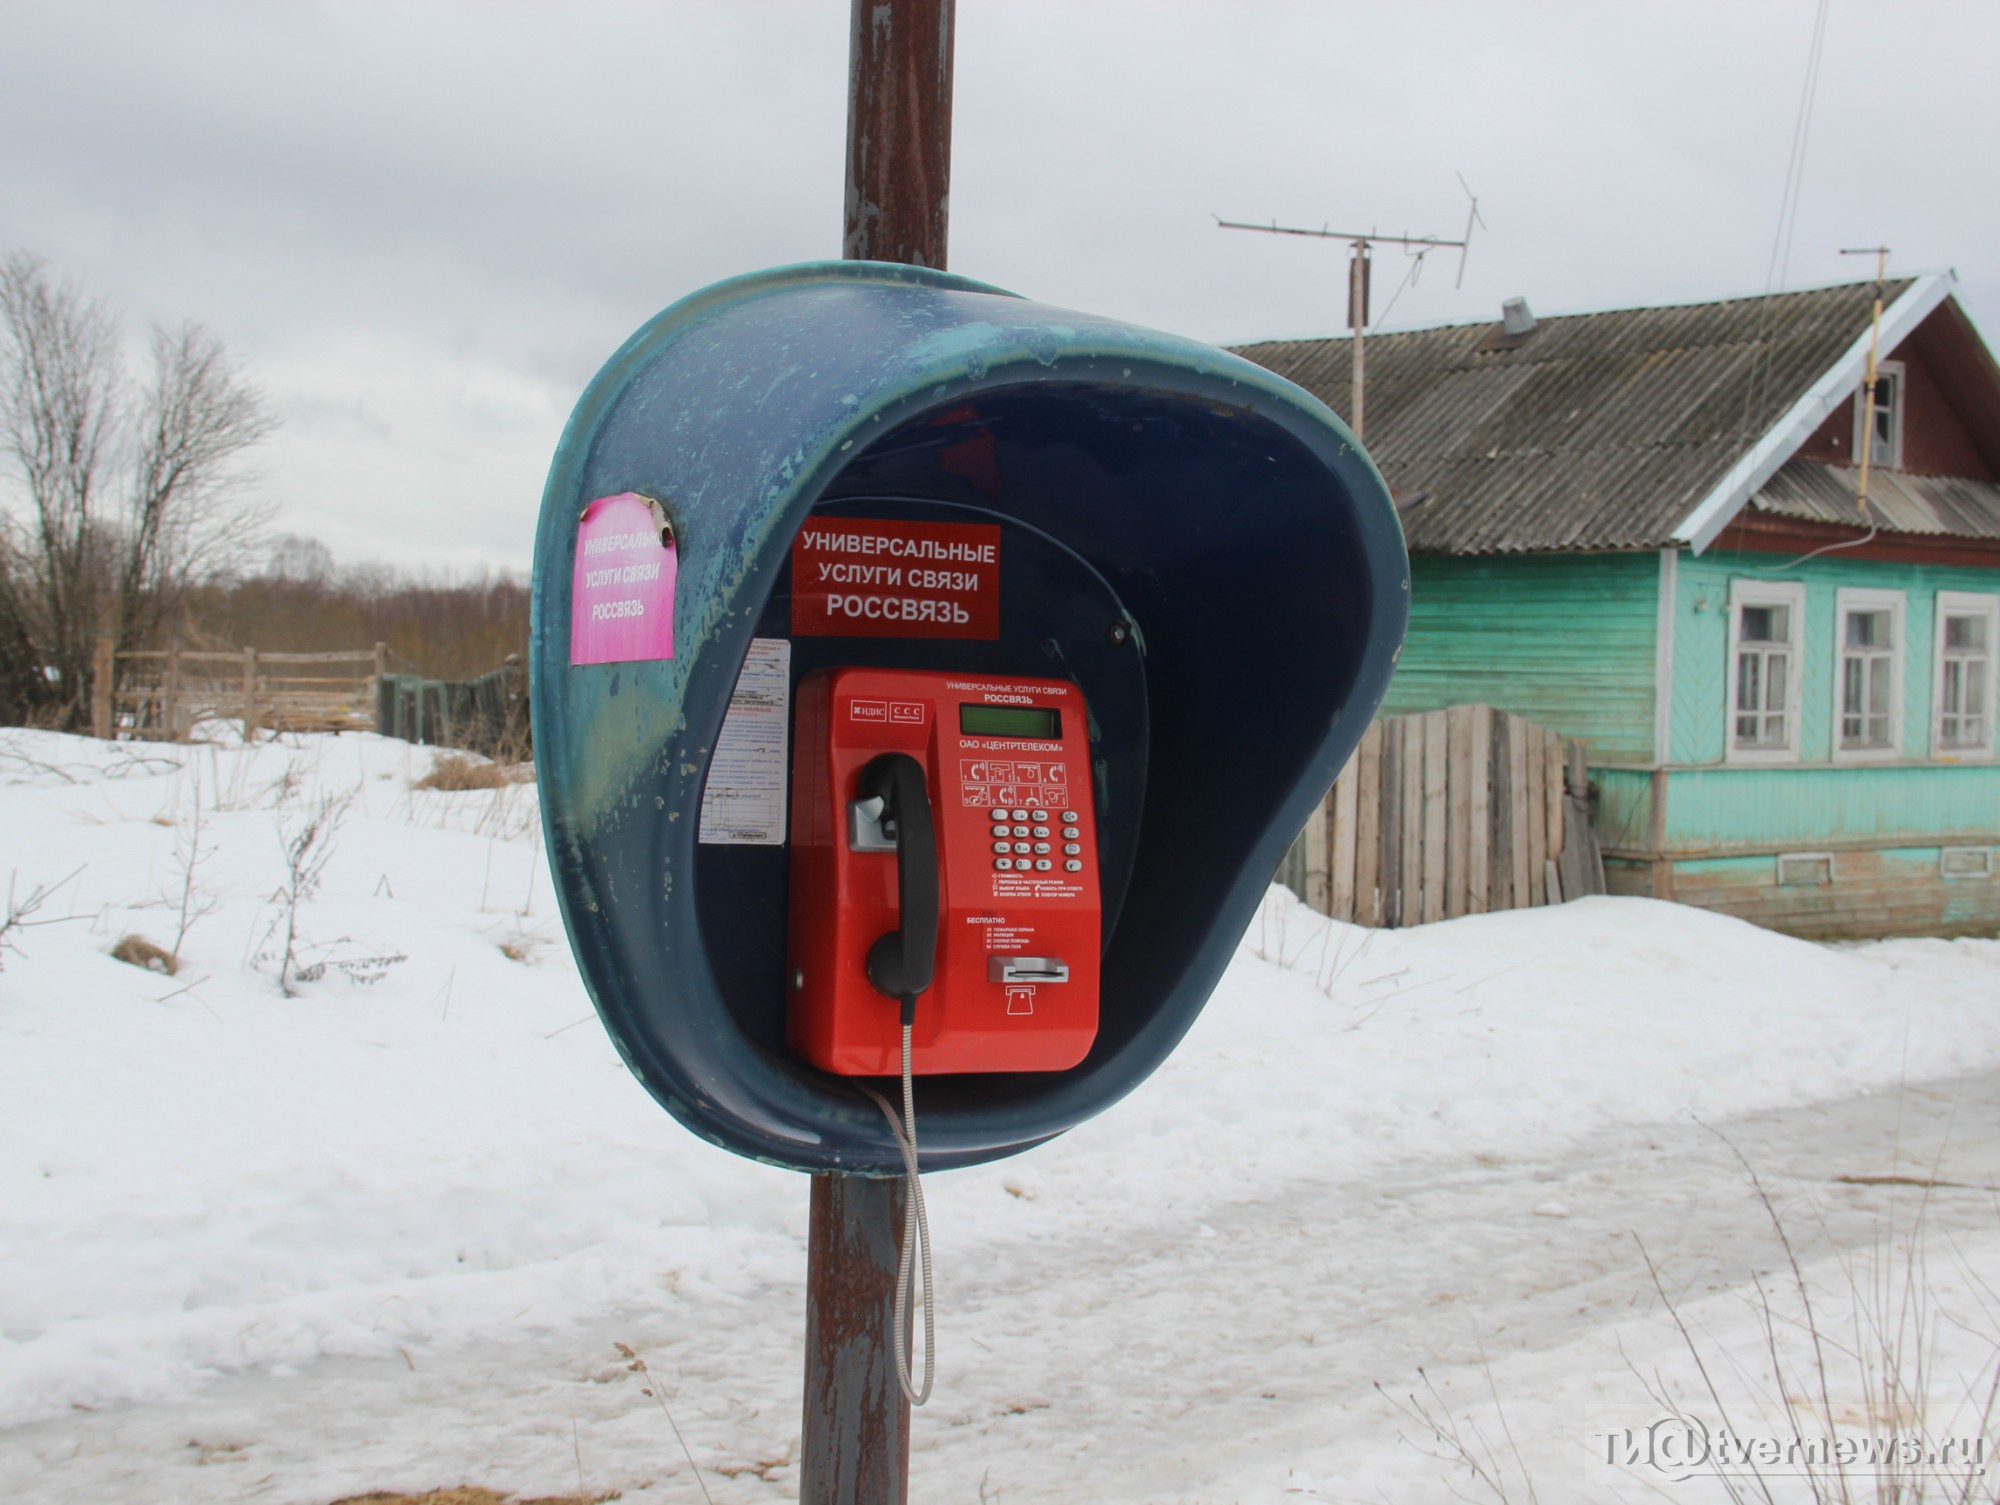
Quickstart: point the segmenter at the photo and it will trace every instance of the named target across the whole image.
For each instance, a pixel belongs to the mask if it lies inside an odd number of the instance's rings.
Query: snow
[[[530,1494],[586,1487],[635,1499],[699,1498],[670,1434],[611,1345],[631,1341],[654,1367],[718,1502],[793,1496],[806,1191],[802,1178],[733,1158],[683,1132],[632,1082],[596,1023],[564,943],[541,853],[533,784],[452,793],[414,790],[434,754],[371,735],[148,749],[18,730],[0,735],[0,879],[53,891],[0,970],[0,1495],[28,1500],[328,1500],[345,1493],[469,1482]],[[2000,1066],[2000,942],[1918,941],[1821,948],[1678,906],[1611,898],[1383,933],[1331,924],[1274,889],[1197,1028],[1152,1082],[1092,1123],[1021,1158],[928,1179],[940,1287],[938,1396],[914,1424],[913,1495],[1048,1500],[1448,1499],[1447,1472],[1371,1382],[1407,1395],[1422,1366],[1452,1412],[1492,1432],[1497,1395],[1548,1499],[1624,1497],[1582,1464],[1591,1406],[1650,1421],[1634,1360],[1668,1376],[1685,1355],[1639,1250],[1661,1262],[1703,1333],[1753,1354],[1760,1340],[1743,1282],[1773,1265],[1769,1225],[1729,1145],[1771,1179],[1814,1273],[1838,1293],[1862,1256],[1907,1234],[1913,1192],[1831,1178],[1951,1164],[1966,1187],[2000,1176],[1993,1072]],[[1938,1300],[1957,1311],[2000,1275],[2000,1228],[1990,1197],[1946,1187],[1921,1203],[1951,1247],[1937,1262]],[[302,960],[332,962],[288,998],[279,986],[286,843],[317,815],[333,825],[322,886],[297,908]],[[195,913],[173,978],[111,958],[127,933],[171,947],[185,892]]]

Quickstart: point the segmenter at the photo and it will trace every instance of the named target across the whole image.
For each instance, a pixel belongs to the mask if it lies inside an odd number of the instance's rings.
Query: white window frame
[[[1889,410],[1890,437],[1887,458],[1879,451],[1870,452],[1870,468],[1901,469],[1904,445],[1904,421],[1907,393],[1905,366],[1902,361],[1880,361],[1877,366],[1878,384],[1885,378],[1890,382],[1893,394]],[[1853,460],[1857,466],[1860,462],[1862,444],[1868,421],[1868,391],[1865,379],[1857,390],[1854,405]]]
[[[1992,879],[1996,872],[1994,861],[1995,850],[1991,847],[1945,847],[1940,850],[1940,876],[1943,881],[1984,881]]]
[[[1775,884],[1780,887],[1831,887],[1837,882],[1835,853],[1829,851],[1781,853],[1776,858]],[[1802,868],[1809,872],[1817,865],[1825,876],[1808,878],[1794,875],[1795,869]]]
[[[1730,584],[1726,673],[1725,736],[1725,762],[1741,764],[1799,762],[1805,634],[1806,586],[1801,582],[1781,582],[1735,579]],[[1739,685],[1741,616],[1745,607],[1777,606],[1787,608],[1791,655],[1785,707],[1787,742],[1782,748],[1738,748],[1736,736],[1737,701]]]
[[[1947,761],[1991,761],[1996,755],[1996,696],[2000,696],[2000,594],[1941,591],[1935,597],[1931,738],[1932,758]],[[1946,747],[1943,740],[1946,617],[1950,616],[1982,616],[1986,619],[1985,732],[1983,745]]]
[[[1834,619],[1831,713],[1831,755],[1834,762],[1853,763],[1894,761],[1902,759],[1908,652],[1906,592],[1898,590],[1843,588],[1837,591]],[[1850,748],[1842,746],[1844,710],[1843,702],[1846,650],[1846,623],[1851,612],[1890,611],[1893,643],[1888,656],[1891,677],[1889,701],[1889,741],[1887,746]]]

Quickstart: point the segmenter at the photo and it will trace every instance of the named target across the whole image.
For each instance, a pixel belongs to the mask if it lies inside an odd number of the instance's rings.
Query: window
[[[1869,462],[1872,467],[1898,468],[1901,464],[1903,366],[1898,362],[1883,362],[1878,365],[1872,416],[1869,410],[1866,382],[1856,396],[1855,416],[1854,453],[1857,465],[1862,454],[1864,438],[1868,441]]]
[[[1730,761],[1794,761],[1798,756],[1799,648],[1804,611],[1803,584],[1738,581],[1731,586],[1731,639],[1727,689],[1729,709],[1728,757]]]
[[[1989,879],[1994,876],[1993,851],[1992,847],[1946,847],[1940,851],[1940,875],[1944,880]]]
[[[1902,666],[1905,607],[1903,592],[1842,589],[1837,594],[1837,676],[1835,684],[1836,718],[1834,748],[1835,758],[1893,758],[1899,755],[1902,714]]]
[[[1781,853],[1777,859],[1777,882],[1779,886],[1830,886],[1834,880],[1834,857],[1829,852]]]
[[[1996,646],[2000,644],[2000,595],[1939,591],[1935,602],[1937,615],[1934,750],[1936,756],[1956,759],[1993,757],[1995,749]]]

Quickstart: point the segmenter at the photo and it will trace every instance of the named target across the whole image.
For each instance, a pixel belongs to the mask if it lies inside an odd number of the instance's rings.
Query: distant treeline
[[[254,646],[261,651],[314,652],[388,645],[390,671],[441,679],[469,679],[498,667],[511,654],[526,655],[530,595],[526,581],[505,572],[456,578],[409,574],[381,564],[338,566],[325,546],[314,540],[288,536],[277,541],[257,572],[193,587],[184,601],[182,641],[189,646],[227,648]]]

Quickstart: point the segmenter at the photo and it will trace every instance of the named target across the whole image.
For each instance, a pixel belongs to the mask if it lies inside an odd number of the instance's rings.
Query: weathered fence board
[[[1350,765],[1357,773],[1355,909],[1347,917],[1372,927],[1384,923],[1379,901],[1381,872],[1382,804],[1380,794],[1383,736],[1382,723],[1376,722],[1365,732],[1356,759]],[[1360,799],[1360,790],[1368,790],[1369,798]]]
[[[1448,725],[1446,713],[1440,710],[1423,715],[1424,753],[1422,776],[1423,841],[1425,853],[1437,854],[1430,860],[1422,862],[1422,923],[1430,923],[1445,917],[1445,892],[1449,849],[1446,838]]]
[[[1502,909],[1547,904],[1604,890],[1601,858],[1589,826],[1587,772],[1582,744],[1565,742],[1557,733],[1490,706],[1466,705],[1374,722],[1287,862],[1288,879],[1314,909],[1365,925],[1395,927]]]
[[[1331,837],[1327,856],[1330,868],[1328,879],[1329,901],[1323,911],[1350,920],[1354,915],[1357,868],[1357,779],[1345,772],[1336,782],[1330,797]]]
[[[1490,777],[1493,749],[1492,716],[1479,714],[1478,707],[1468,707],[1472,742],[1467,776],[1478,770],[1488,770],[1489,777],[1470,779],[1468,820],[1470,848],[1466,864],[1468,875],[1468,913],[1487,913],[1492,907],[1492,782]]]

